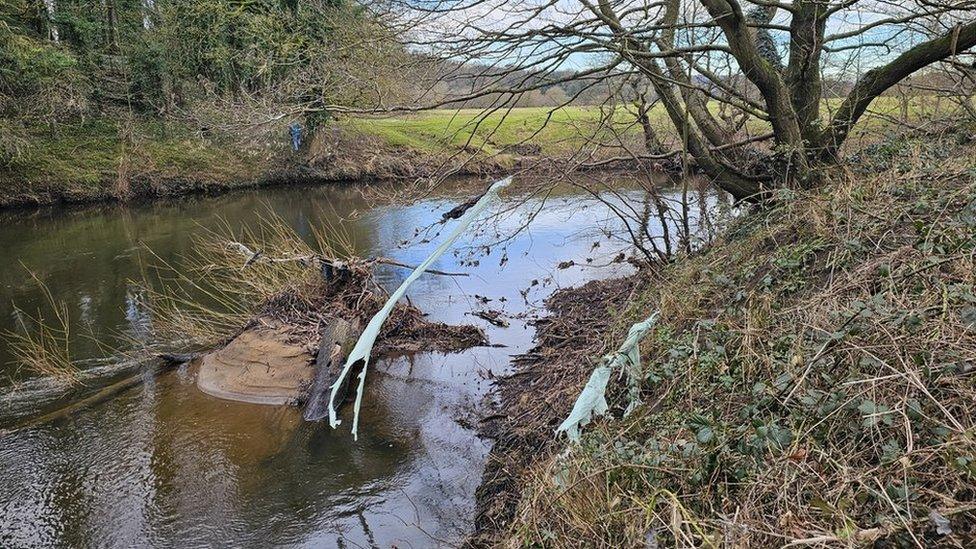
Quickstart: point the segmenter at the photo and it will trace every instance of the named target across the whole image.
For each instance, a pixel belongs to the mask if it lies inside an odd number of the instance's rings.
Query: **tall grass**
[[[33,272],[28,271],[30,276],[40,289],[49,312],[47,316],[39,309],[32,315],[19,308],[15,310],[20,323],[20,330],[7,332],[4,336],[18,368],[22,368],[33,374],[53,377],[73,384],[79,382],[78,369],[72,359],[72,335],[69,313],[66,303],[56,300],[48,287]]]
[[[321,282],[321,274],[314,267],[317,259],[346,260],[352,258],[354,249],[350,238],[340,222],[313,228],[311,242],[305,241],[281,218],[269,210],[261,216],[253,226],[245,226],[236,231],[226,222],[195,237],[189,254],[181,258],[179,265],[174,265],[148,250],[148,261],[141,284],[145,287],[157,342],[164,345],[196,348],[210,346],[232,336],[259,313],[262,306],[277,296],[287,293],[302,295]]]

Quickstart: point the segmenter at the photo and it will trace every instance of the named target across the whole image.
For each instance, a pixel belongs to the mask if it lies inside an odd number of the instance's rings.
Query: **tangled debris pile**
[[[646,270],[627,278],[593,281],[578,288],[558,290],[545,302],[550,315],[535,321],[537,346],[513,360],[514,373],[497,381],[498,408],[501,412],[483,423],[482,435],[494,440],[480,487],[477,492],[477,513],[472,545],[491,545],[498,532],[505,532],[513,518],[521,493],[521,482],[528,467],[561,446],[554,438],[555,430],[571,411],[573,404],[588,378],[595,360],[613,347],[613,334],[622,333],[627,327],[618,319],[645,285],[653,279],[653,272]]]
[[[263,404],[302,403],[307,399],[317,368],[327,367],[333,352],[318,353],[324,337],[333,338],[340,323],[344,326],[343,341],[330,342],[345,348],[345,340],[356,338],[369,319],[385,308],[391,295],[374,281],[374,271],[379,265],[414,269],[388,258],[357,259],[339,227],[325,227],[322,233],[315,232],[311,244],[299,237],[278,218],[261,219],[254,230],[210,232],[200,237],[185,262],[189,267],[179,271],[165,265],[157,270],[158,283],[145,284],[159,342],[176,342],[180,349],[215,349],[202,358],[197,385],[211,395]],[[385,356],[424,351],[455,351],[486,343],[484,334],[475,326],[452,326],[427,320],[422,312],[410,304],[397,301],[376,335],[374,355]],[[431,275],[455,276],[461,274],[425,269]]]
[[[302,341],[305,348],[317,350],[323,327],[339,318],[361,326],[380,310],[390,294],[374,282],[372,270],[376,264],[367,260],[345,262],[330,276],[312,276],[304,285],[287,289],[270,297],[259,309],[259,313],[244,328],[253,326],[265,319],[272,319],[290,327],[291,333]],[[397,304],[381,331],[374,349],[376,354],[385,356],[423,351],[456,351],[485,343],[485,337],[481,330],[471,325],[455,326],[427,320],[424,313],[412,305],[402,302]]]
[[[389,295],[373,282],[371,266],[362,261],[342,263],[338,269],[319,269],[329,277],[311,277],[302,284],[275,294],[258,307],[258,311],[227,344],[204,355],[200,363],[197,382],[199,388],[210,395],[233,400],[272,405],[300,404],[306,401],[318,368],[328,368],[329,360],[317,360],[323,346],[342,345],[343,341],[323,342],[340,322],[351,328],[343,333],[343,339],[355,338],[361,325],[381,308]],[[408,304],[398,303],[377,339],[376,351],[379,356],[425,351],[455,351],[487,343],[484,334],[474,326],[451,326],[426,320],[420,310]]]

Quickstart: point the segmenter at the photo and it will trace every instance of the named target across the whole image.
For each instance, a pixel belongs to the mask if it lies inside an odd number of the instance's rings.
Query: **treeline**
[[[349,0],[145,0],[1,0],[0,5],[0,136],[0,156],[8,158],[18,153],[32,128],[44,126],[55,132],[63,123],[122,112],[134,116],[195,118],[204,126],[238,118],[260,118],[293,111],[325,116],[330,105],[375,105],[393,100],[399,88],[398,69],[411,61],[379,15]]]

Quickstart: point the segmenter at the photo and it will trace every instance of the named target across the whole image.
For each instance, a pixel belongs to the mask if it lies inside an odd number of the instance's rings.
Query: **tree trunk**
[[[345,358],[355,341],[358,334],[358,320],[354,324],[341,319],[337,319],[322,328],[320,343],[316,358],[314,382],[310,388],[303,415],[304,419],[308,421],[318,421],[328,416],[328,409],[331,385],[335,382],[342,370]],[[337,403],[344,401],[348,393],[350,376],[347,376],[337,392]]]

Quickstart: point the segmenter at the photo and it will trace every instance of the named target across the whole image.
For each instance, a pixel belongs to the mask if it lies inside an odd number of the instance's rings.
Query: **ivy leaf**
[[[976,329],[976,306],[967,306],[962,309],[960,313],[960,317],[963,323],[966,325],[967,329],[972,330]]]
[[[703,444],[706,444],[711,441],[714,437],[714,432],[712,428],[708,426],[706,426],[699,430],[696,437],[699,442]]]

